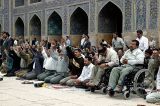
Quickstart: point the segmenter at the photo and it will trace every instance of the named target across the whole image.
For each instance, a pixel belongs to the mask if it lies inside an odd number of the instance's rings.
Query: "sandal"
[[[33,84],[33,82],[31,81],[26,81],[22,82],[22,84]]]

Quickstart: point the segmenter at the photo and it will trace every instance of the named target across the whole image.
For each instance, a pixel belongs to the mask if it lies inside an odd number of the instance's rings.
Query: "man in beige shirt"
[[[97,60],[97,64],[93,69],[91,77],[91,81],[90,79],[89,83],[87,83],[87,86],[92,87],[97,86],[99,83],[103,74],[106,72],[104,71],[110,67],[113,67],[117,65],[119,65],[119,61],[118,56],[116,52],[116,51],[111,48],[107,48],[105,47],[101,50],[99,50],[99,59]]]

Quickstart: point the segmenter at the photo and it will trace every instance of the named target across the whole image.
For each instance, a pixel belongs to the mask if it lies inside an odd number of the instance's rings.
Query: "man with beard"
[[[109,92],[110,90],[114,90],[116,92],[121,92],[123,87],[123,83],[125,76],[131,72],[136,66],[134,65],[139,64],[143,64],[144,62],[144,53],[138,48],[139,46],[139,42],[136,40],[132,40],[131,44],[130,45],[130,49],[125,52],[120,61],[121,61],[122,65],[123,66],[113,68],[111,72],[109,80],[108,88]]]
[[[60,81],[60,84],[63,85],[73,86],[75,81],[81,74],[84,64],[84,60],[81,54],[81,50],[78,48],[77,47],[74,51],[74,58],[70,60],[69,65],[69,67],[68,67],[70,71],[69,72],[69,76],[65,78]]]
[[[116,66],[119,65],[119,61],[118,56],[116,51],[111,48],[104,47],[98,51],[99,55],[97,60],[96,58],[95,65],[95,67],[93,69],[90,81],[86,84],[88,87],[94,87],[98,86],[101,80],[101,79],[105,72],[109,71],[111,68]]]
[[[90,62],[92,62],[92,58],[88,56],[86,56],[84,60],[84,67],[83,67],[81,75],[75,80],[75,84],[76,86],[85,87],[86,85],[86,83],[88,83],[91,77],[92,72],[94,65]]]

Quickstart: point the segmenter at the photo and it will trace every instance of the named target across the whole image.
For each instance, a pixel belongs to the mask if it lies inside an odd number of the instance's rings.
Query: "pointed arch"
[[[78,7],[73,13],[70,18],[70,34],[75,35],[89,34],[88,33],[88,15],[87,14],[82,8]]]
[[[119,7],[117,7],[114,3],[110,2],[108,2],[101,10],[99,13],[98,18],[98,32],[101,33],[111,33],[115,32],[122,33],[122,13]]]
[[[123,11],[123,5],[122,7],[123,3],[122,5],[123,2],[117,2],[113,0],[107,0],[109,1],[105,0],[101,0],[104,1],[100,6],[99,11],[98,9],[98,13],[109,3],[111,3],[115,5],[116,7],[120,9],[120,11]]]
[[[24,24],[23,20],[19,17],[18,17],[15,23],[15,35],[18,36],[24,36]]]
[[[29,25],[29,29],[30,31],[29,30],[30,35],[36,35],[41,36],[41,21],[37,15],[34,15],[31,19]]]
[[[56,12],[55,11],[49,16],[48,21],[48,35],[62,35],[62,19],[60,15]]]

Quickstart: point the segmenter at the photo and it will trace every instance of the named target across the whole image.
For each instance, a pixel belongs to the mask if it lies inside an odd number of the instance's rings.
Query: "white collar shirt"
[[[146,49],[147,50],[149,47],[149,43],[148,38],[147,38],[143,36],[139,39],[140,38],[135,39],[139,41],[139,47],[144,53]]]
[[[81,46],[83,46],[85,41],[85,38],[81,39]]]
[[[77,80],[84,81],[91,78],[92,71],[94,66],[91,62],[90,65],[86,66],[83,67],[81,75],[77,78],[79,79]]]
[[[128,65],[130,65],[143,64],[144,62],[144,57],[145,57],[143,52],[138,48],[136,50],[135,48],[132,52],[130,49],[125,52],[120,61],[121,61],[122,64],[123,62],[123,60],[126,59],[128,60]]]

